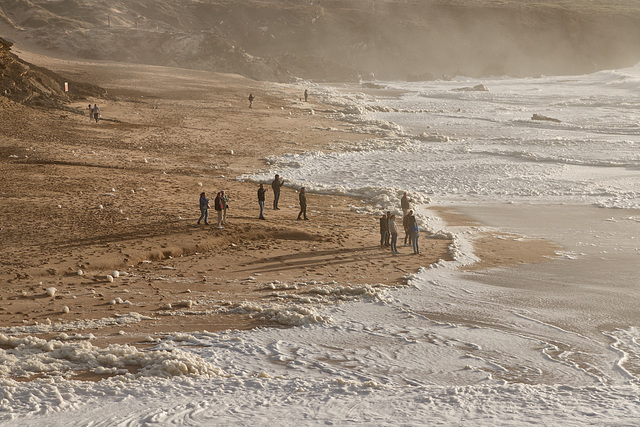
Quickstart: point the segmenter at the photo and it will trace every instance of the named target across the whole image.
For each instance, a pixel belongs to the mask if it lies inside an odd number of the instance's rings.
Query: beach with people
[[[300,208],[298,188],[282,186],[278,210],[266,206],[267,221],[258,221],[255,200],[256,183],[238,181],[237,177],[265,168],[265,155],[326,149],[337,139],[357,141],[368,138],[327,117],[335,112],[331,106],[314,103],[315,116],[286,87],[268,86],[236,76],[168,68],[62,61],[23,52],[29,60],[62,72],[79,74],[103,84],[111,96],[91,102],[100,104],[105,118],[98,127],[90,126],[80,113],[61,120],[53,111],[35,110],[3,100],[3,152],[2,267],[0,273],[4,286],[0,323],[4,328],[48,325],[36,336],[55,337],[52,325],[82,321],[96,338],[98,343],[144,343],[146,337],[178,331],[242,329],[258,325],[279,324],[266,317],[237,314],[182,314],[185,302],[205,300],[224,306],[271,299],[267,283],[301,281],[332,282],[340,277],[339,285],[403,285],[405,275],[416,272],[420,266],[450,258],[447,240],[432,240],[421,259],[397,257],[392,260],[377,248],[375,216],[357,211],[370,203],[360,198],[315,194],[308,213],[313,215],[312,223],[295,221]],[[218,230],[213,198],[224,188],[233,198],[224,227]],[[119,322],[99,327],[100,319],[127,315],[133,311],[149,319],[122,326]],[[248,110],[242,91],[248,87],[261,94],[262,104]],[[204,192],[211,198],[207,225],[198,198]],[[53,297],[45,293],[49,287],[58,289]]]
[[[18,45],[13,49],[21,58],[72,79],[65,103],[26,105],[0,96],[0,283],[0,425],[123,425],[300,424],[423,425],[634,425],[640,418],[637,394],[640,375],[637,273],[639,216],[637,99],[638,66],[575,76],[456,78],[439,80],[314,83],[302,81],[267,83],[232,74],[160,66],[53,57]],[[87,104],[100,107],[98,119],[87,122]],[[26,73],[25,81],[39,88],[42,82]]]

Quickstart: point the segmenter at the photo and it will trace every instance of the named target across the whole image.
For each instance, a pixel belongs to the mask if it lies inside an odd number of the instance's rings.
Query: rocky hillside
[[[62,76],[51,71],[23,61],[11,52],[11,43],[0,37],[0,94],[14,101],[28,105],[43,106],[64,105],[68,100],[81,99],[88,96],[104,95],[104,90],[96,86],[69,81]],[[65,81],[71,84],[72,91],[65,93]]]
[[[571,74],[632,65],[640,59],[640,4],[635,0],[421,0],[3,0],[0,4],[0,29],[9,39],[36,45],[52,54],[90,59],[100,59],[185,67],[237,73],[259,80],[287,81],[297,77],[315,80],[344,80],[375,76],[382,79],[426,79],[456,74],[474,76],[497,75],[529,76],[543,74]]]

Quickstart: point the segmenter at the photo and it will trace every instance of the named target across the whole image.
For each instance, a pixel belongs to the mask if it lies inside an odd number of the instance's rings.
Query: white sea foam
[[[269,169],[240,179],[263,181],[278,173],[287,177],[287,185],[325,193],[358,195],[368,200],[350,209],[370,216],[387,210],[398,211],[401,192],[409,191],[425,237],[451,239],[450,261],[440,261],[408,276],[406,287],[349,286],[343,283],[269,283],[275,302],[267,304],[249,302],[221,309],[291,326],[219,333],[201,332],[146,339],[156,346],[144,352],[122,347],[100,350],[92,348],[89,335],[69,336],[90,326],[79,323],[36,325],[0,330],[13,344],[0,345],[0,421],[9,425],[67,425],[70,418],[79,425],[192,424],[240,424],[499,425],[635,425],[639,424],[640,336],[637,314],[638,216],[633,212],[640,207],[638,100],[640,66],[583,76],[485,80],[455,79],[449,82],[379,83],[394,94],[375,96],[307,84],[312,94],[334,104],[332,115],[347,124],[329,128],[339,137],[344,130],[374,134],[364,142],[338,142],[333,152],[299,153],[269,158]],[[553,262],[462,274],[459,268],[477,261],[473,240],[478,233],[496,230],[549,239],[562,246]],[[95,383],[43,378],[22,384],[13,377],[34,372],[58,374],[68,369],[121,375]],[[450,227],[428,207],[448,204],[488,225]],[[13,334],[53,331],[68,334],[49,342]],[[134,374],[124,361],[149,360],[150,369]],[[199,314],[218,313],[218,304],[198,301]],[[530,120],[534,113],[559,119],[561,123]],[[483,84],[489,91],[452,91]],[[165,314],[179,316],[189,313],[178,309]],[[114,325],[121,317],[104,322]]]
[[[90,371],[99,374],[129,374],[133,377],[144,376],[164,377],[179,375],[202,376],[220,376],[225,374],[222,370],[194,354],[175,349],[170,352],[162,351],[142,351],[133,346],[111,345],[105,348],[94,347],[89,341],[72,342],[70,343],[57,340],[46,340],[30,336],[19,338],[0,334],[0,346],[7,348],[2,355],[3,362],[0,368],[0,375],[13,378],[30,377],[46,374],[67,377],[76,372]]]
[[[96,329],[109,326],[119,325],[123,325],[141,322],[143,320],[152,320],[152,317],[144,316],[134,312],[121,315],[117,315],[114,317],[95,319],[81,320],[66,322],[53,323],[50,321],[43,323],[36,322],[32,325],[17,326],[0,328],[0,333],[7,334],[32,334],[52,332],[65,332],[92,329]],[[123,303],[122,299],[118,299]]]

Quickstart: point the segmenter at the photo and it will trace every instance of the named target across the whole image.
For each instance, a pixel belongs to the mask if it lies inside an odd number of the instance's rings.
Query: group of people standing
[[[401,200],[401,205],[403,213],[403,226],[405,233],[404,242],[404,246],[412,246],[415,254],[419,254],[419,227],[414,212],[410,208],[411,200],[405,191]],[[380,233],[381,237],[380,242],[381,248],[390,247],[392,253],[396,254],[400,253],[397,249],[398,229],[395,221],[397,217],[389,211],[381,216],[380,221]]]
[[[214,208],[218,215],[217,229],[223,229],[226,224],[228,205],[229,199],[223,190],[218,192],[214,201]],[[200,194],[199,206],[200,206],[201,215],[197,222],[199,225],[203,219],[205,224],[209,224],[208,219],[208,212],[210,208],[210,199],[207,197],[205,191]]]
[[[419,227],[414,212],[410,207],[411,200],[405,191],[400,201],[403,214],[402,224],[405,232],[404,241],[404,246],[412,246],[414,254],[419,254]],[[392,254],[400,254],[397,248],[398,232],[395,215],[388,211],[380,219],[380,248],[390,247]],[[214,208],[218,214],[217,228],[222,229],[226,223],[229,200],[224,190],[218,192],[214,201]],[[273,210],[281,210],[278,206],[281,188],[286,180],[276,174],[271,186],[273,193]],[[203,191],[200,195],[200,207],[201,215],[197,222],[199,224],[204,220],[204,224],[208,224],[208,213],[210,206],[210,200]],[[307,216],[307,203],[305,186],[300,188],[299,195],[300,210],[297,219],[310,220]],[[260,212],[259,219],[265,220],[264,214],[267,188],[261,182],[257,191],[257,195]]]
[[[218,214],[218,223],[217,228],[222,229],[226,223],[228,204],[229,200],[224,191],[219,191],[214,201],[214,207]],[[285,180],[276,174],[271,186],[273,193],[273,210],[280,210],[279,206],[280,192],[284,184]],[[199,207],[200,206],[201,215],[197,222],[199,224],[204,220],[204,224],[209,224],[208,219],[208,213],[210,206],[210,200],[203,191],[200,195]],[[300,211],[297,218],[299,220],[309,220],[306,209],[307,205],[306,192],[305,187],[301,187],[299,194]],[[263,184],[259,184],[257,195],[260,212],[259,213],[259,219],[265,220],[264,214],[267,188]]]
[[[285,180],[277,174],[276,174],[271,184],[271,186],[273,193],[273,210],[280,210],[279,206],[280,192],[284,184]],[[309,220],[306,211],[307,204],[305,187],[301,187],[299,194],[300,211],[297,218],[299,220],[304,219],[305,220]],[[259,219],[265,220],[264,213],[266,198],[266,188],[264,188],[264,184],[259,184],[257,194],[260,211],[259,215]]]

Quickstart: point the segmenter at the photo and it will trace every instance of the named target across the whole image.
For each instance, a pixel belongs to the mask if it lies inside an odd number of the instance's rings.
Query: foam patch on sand
[[[266,321],[288,326],[299,326],[307,324],[322,323],[330,323],[332,320],[330,316],[322,316],[315,307],[307,307],[299,305],[290,305],[270,304],[264,305],[253,302],[244,302],[225,309],[226,313],[247,314],[252,318]]]
[[[58,340],[47,340],[31,336],[17,338],[0,333],[0,377],[27,378],[51,374],[72,378],[74,372],[80,371],[111,375],[126,374],[135,377],[151,376],[166,377],[185,375],[190,376],[225,376],[224,371],[201,358],[200,356],[177,349],[170,351],[149,350],[143,351],[128,345],[110,345],[105,348],[99,348],[86,341],[69,343]]]
[[[17,326],[0,328],[0,333],[9,334],[32,334],[52,332],[65,332],[89,329],[98,329],[111,326],[132,324],[140,322],[144,320],[152,320],[155,318],[142,315],[136,312],[133,312],[121,315],[117,315],[113,317],[97,319],[77,320],[76,321],[52,323],[48,318],[42,323],[36,323],[33,325]]]

